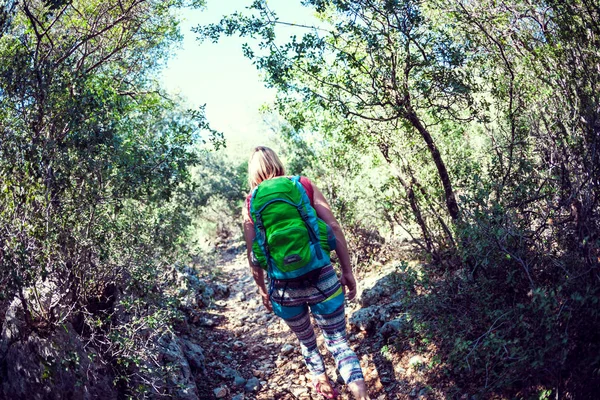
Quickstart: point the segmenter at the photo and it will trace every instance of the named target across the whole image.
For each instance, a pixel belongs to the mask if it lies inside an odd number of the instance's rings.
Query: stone
[[[423,357],[419,355],[414,355],[416,356],[412,356],[409,360],[408,365],[412,367],[416,367],[421,364],[423,364],[426,362],[424,358],[425,357]]]
[[[237,374],[234,378],[234,384],[236,387],[240,387],[245,385],[247,381],[242,376],[238,375]]]
[[[241,341],[235,341],[233,344],[233,349],[235,350],[239,350],[245,347],[245,344]]]
[[[391,296],[393,294],[397,294],[398,288],[397,281],[402,278],[398,272],[393,272],[377,281],[373,287],[369,289],[365,289],[360,295],[359,302],[362,307],[368,307],[379,303],[381,299]]]
[[[281,349],[281,354],[286,355],[287,355],[293,352],[294,348],[294,346],[290,344],[285,344]]]
[[[192,342],[188,339],[180,339],[180,344],[183,350],[184,355],[188,362],[191,368],[195,370],[199,370],[205,372],[205,360],[204,351],[202,347]]]
[[[174,367],[168,370],[165,378],[167,385],[176,389],[174,394],[178,399],[194,400],[198,398],[197,389],[191,369],[190,365],[185,355],[181,341],[173,334],[161,336],[157,344],[159,351],[158,358],[165,364],[169,364]]]
[[[230,288],[226,285],[222,283],[214,283],[214,292],[216,296],[222,298],[226,298],[229,296],[230,292]]]
[[[235,296],[235,300],[239,302],[242,302],[246,300],[246,296],[245,293],[241,292],[238,292]]]
[[[60,394],[68,393],[70,398],[77,399],[96,398],[117,399],[118,395],[112,383],[114,376],[100,365],[94,363],[93,360],[100,357],[92,348],[84,349],[84,344],[71,324],[67,323],[48,337],[41,337],[34,333],[30,333],[19,340],[14,340],[8,347],[8,342],[4,341],[5,334],[19,333],[19,327],[15,326],[10,327],[11,333],[4,331],[0,339],[3,357],[0,375],[0,398],[7,399],[58,399]],[[11,316],[6,316],[4,327],[8,329],[6,321]]]
[[[352,315],[349,319],[350,328],[363,331],[373,331],[377,327],[379,320],[379,314],[380,308],[377,306],[371,306],[369,307],[361,309],[352,314]]]
[[[205,317],[201,317],[197,322],[199,326],[211,327],[215,326],[215,322],[211,319]]]
[[[217,388],[213,391],[215,396],[217,399],[224,398],[228,395],[228,392],[227,387],[223,386]]]
[[[395,335],[402,330],[405,325],[405,318],[397,318],[387,322],[379,329],[378,334],[385,338],[389,338],[391,336]]]
[[[234,369],[218,363],[215,368],[214,373],[224,379],[232,379],[240,375],[240,373]]]
[[[398,317],[399,314],[403,313],[406,309],[406,305],[402,302],[398,301],[380,306],[379,315],[379,319],[383,322],[389,321],[393,319]]]
[[[234,396],[233,396],[231,400],[244,400],[244,395],[245,394],[242,393],[238,394]]]
[[[303,395],[308,393],[308,390],[306,386],[302,386],[294,385],[289,388],[290,392],[297,398]]]
[[[255,377],[253,377],[248,380],[244,387],[245,391],[248,392],[257,392],[260,388],[260,381]]]

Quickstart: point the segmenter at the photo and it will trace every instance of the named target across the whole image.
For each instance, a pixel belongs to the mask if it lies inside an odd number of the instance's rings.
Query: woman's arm
[[[255,266],[252,261],[252,246],[255,235],[254,225],[249,215],[246,207],[244,206],[242,211],[243,217],[243,228],[247,251],[247,258],[254,280],[258,287],[265,308],[270,312],[272,311],[272,306],[270,302],[264,279],[264,270],[258,266]]]
[[[348,300],[352,300],[356,295],[357,288],[355,279],[353,273],[347,243],[341,227],[334,216],[328,203],[323,195],[316,185],[312,182],[313,194],[314,192],[313,205],[318,216],[330,226],[334,232],[336,237],[336,253],[340,261],[341,269],[342,274],[340,280],[343,286],[348,289],[346,293]]]

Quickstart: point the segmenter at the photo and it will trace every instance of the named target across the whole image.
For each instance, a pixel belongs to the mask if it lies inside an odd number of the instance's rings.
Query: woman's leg
[[[326,346],[333,356],[336,361],[338,371],[357,399],[368,399],[364,379],[358,358],[354,351],[350,348],[346,336],[346,326],[344,302],[344,295],[341,288],[336,292],[325,300],[316,304],[311,304],[310,307],[316,321],[323,333]]]
[[[275,314],[282,318],[295,334],[300,342],[301,352],[304,358],[307,367],[313,376],[325,375],[325,367],[322,359],[317,347],[316,337],[310,319],[307,305],[302,305],[293,307],[283,306],[277,303],[273,302],[273,309]]]
[[[323,333],[326,346],[333,356],[336,361],[338,370],[344,380],[347,384],[357,380],[364,379],[358,358],[355,353],[349,346],[346,336],[346,325],[344,303],[344,296],[341,289],[325,300],[319,303],[310,306],[316,321]]]

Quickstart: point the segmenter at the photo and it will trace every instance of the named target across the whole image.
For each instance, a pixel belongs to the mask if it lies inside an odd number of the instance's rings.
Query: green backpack
[[[311,271],[325,266],[330,263],[329,252],[335,249],[336,241],[332,229],[322,220],[318,218],[305,190],[301,183],[299,175],[291,178],[285,177],[278,177],[263,181],[252,193],[250,201],[250,213],[255,229],[255,237],[252,248],[255,263],[267,270],[270,278],[280,280],[291,280],[299,277]]]

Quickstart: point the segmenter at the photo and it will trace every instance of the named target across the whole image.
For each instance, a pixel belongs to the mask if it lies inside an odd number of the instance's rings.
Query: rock
[[[250,351],[254,354],[258,354],[263,352],[266,351],[264,347],[259,344],[254,344],[250,349]]]
[[[257,392],[260,388],[260,381],[255,377],[253,377],[248,380],[244,388],[246,392]]]
[[[230,288],[226,285],[222,283],[214,283],[214,290],[213,288],[216,297],[222,298],[226,298],[229,296],[230,292]]]
[[[308,393],[308,390],[306,386],[298,386],[294,385],[296,386],[291,386],[289,389],[292,394],[293,395],[297,398],[303,395]]]
[[[419,355],[415,355],[409,359],[408,365],[412,367],[415,367],[426,362],[424,358],[425,357],[423,357]]]
[[[238,394],[234,396],[233,396],[231,400],[244,400],[244,395],[245,394],[242,393]]]
[[[196,272],[193,268],[187,267],[175,266],[176,270],[175,275],[175,285],[177,289],[177,297],[179,298],[181,306],[184,310],[191,310],[197,307],[204,307],[210,304],[215,291],[207,284],[199,279]]]
[[[378,313],[380,321],[384,322],[389,321],[393,319],[398,317],[398,315],[405,311],[406,307],[404,303],[400,302],[396,302],[388,304],[379,307]]]
[[[66,322],[55,330],[48,331],[43,335],[33,332],[27,327],[21,301],[15,298],[8,306],[2,320],[0,320],[0,399],[47,399],[51,400],[63,398],[66,394],[73,399],[85,399],[96,398],[117,399],[117,393],[112,383],[114,376],[109,368],[104,368],[102,364],[92,362],[101,357],[95,349],[82,340],[71,323]],[[36,286],[40,303],[46,307],[50,301],[55,301],[59,291],[52,292],[54,286],[48,282],[39,282]],[[33,294],[32,289],[26,289],[24,294],[26,298]],[[29,305],[34,309],[38,306]]]
[[[213,391],[215,396],[217,399],[224,398],[228,395],[228,392],[227,387],[223,386],[217,388]]]
[[[96,398],[117,399],[117,394],[111,382],[113,377],[110,371],[92,362],[94,357],[100,357],[92,349],[84,350],[84,344],[79,338],[71,325],[64,325],[68,331],[60,329],[53,333],[50,337],[44,338],[32,333],[6,347],[7,351],[3,352],[4,358],[1,363],[0,382],[0,398],[7,399],[60,399],[64,393],[68,393],[70,398],[77,399]],[[0,339],[3,347],[7,343]]]
[[[246,300],[246,296],[245,293],[241,292],[238,292],[235,296],[235,300],[239,302],[242,302]]]
[[[211,319],[205,317],[201,317],[197,322],[198,325],[200,326],[211,327],[215,326],[215,322]]]
[[[247,381],[246,380],[246,379],[239,375],[238,375],[234,377],[234,384],[236,387],[240,387],[245,385]]]
[[[220,363],[217,363],[212,365],[216,367],[214,371],[215,374],[224,379],[233,379],[237,376],[240,376],[240,373],[234,369],[226,366]]]
[[[218,300],[214,302],[215,306],[222,308],[226,307],[227,306],[227,302],[223,300]]]
[[[243,342],[239,341],[235,341],[233,344],[233,349],[236,350],[244,349],[245,345]]]
[[[363,291],[359,299],[359,302],[362,307],[368,307],[379,303],[382,298],[391,296],[393,294],[397,294],[398,290],[398,286],[397,282],[401,279],[401,274],[397,272],[392,272],[377,281],[375,285],[371,288]]]
[[[204,351],[202,347],[192,342],[188,339],[180,339],[181,346],[183,350],[185,358],[187,359],[189,364],[191,368],[195,370],[199,370],[205,373],[205,362]]]
[[[371,306],[369,307],[360,309],[356,312],[349,318],[349,322],[351,329],[355,329],[369,332],[374,330],[380,322],[379,317],[380,308],[377,306]]]
[[[173,388],[173,396],[179,399],[194,400],[198,399],[197,389],[191,369],[190,365],[185,355],[182,342],[174,334],[168,334],[163,336],[158,340],[157,345],[159,353],[157,358],[162,361],[163,365],[169,366],[166,374],[164,378],[168,387]]]
[[[285,344],[281,349],[281,354],[286,355],[290,354],[294,350],[294,346],[290,344]]]
[[[276,367],[279,368],[286,364],[288,360],[284,359],[277,359],[275,362]]]
[[[288,368],[292,371],[296,372],[300,370],[301,367],[299,363],[293,362],[292,364],[288,365]]]
[[[405,324],[405,318],[397,318],[387,322],[379,329],[378,334],[385,338],[389,337],[396,334],[401,331]]]

